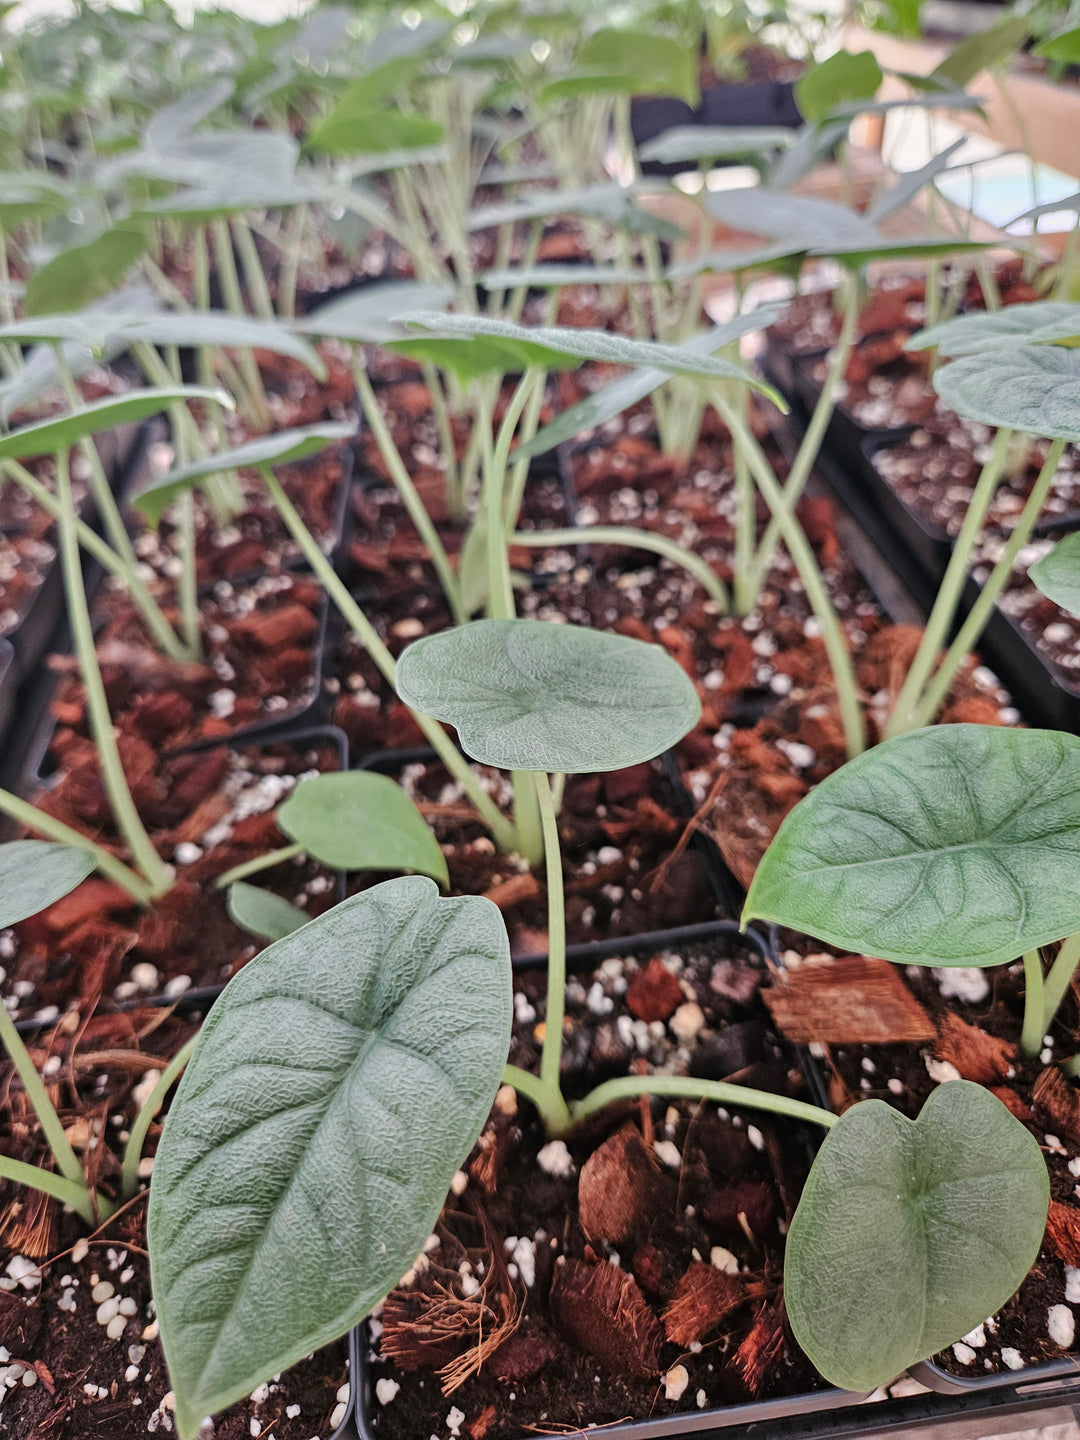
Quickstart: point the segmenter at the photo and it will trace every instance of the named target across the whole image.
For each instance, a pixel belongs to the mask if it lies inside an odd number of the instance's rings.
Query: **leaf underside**
[[[969,355],[936,369],[932,383],[941,399],[959,415],[988,424],[1073,442],[1080,441],[1080,351],[1053,345],[1015,345],[985,354]]]

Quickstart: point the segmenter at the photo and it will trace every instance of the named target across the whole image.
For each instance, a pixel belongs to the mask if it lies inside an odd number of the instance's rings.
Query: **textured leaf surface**
[[[964,1080],[943,1084],[931,1094],[915,1122],[876,1099],[852,1106],[829,1132],[815,1160],[786,1241],[785,1299],[794,1335],[822,1375],[839,1387],[870,1392],[969,1332],[1002,1306],[1020,1285],[1038,1254],[1047,1216],[1050,1183],[1037,1141],[987,1089]]]
[[[441,899],[432,880],[412,877],[390,880],[350,899],[263,951],[232,980],[206,1022],[164,1127],[151,1187],[148,1226],[153,1288],[182,1440],[194,1440],[202,1420],[352,1327],[393,1287],[420,1251],[438,1215],[450,1181],[481,1129],[501,1078],[509,1043],[511,1012],[509,945],[499,911],[482,897]]]
[[[1042,593],[1070,614],[1080,616],[1080,533],[1074,532],[1063,539],[1041,560],[1029,567],[1028,575]]]
[[[624,637],[568,625],[526,620],[481,620],[424,638],[407,647],[398,661],[397,690],[405,703],[456,727],[463,749],[477,761],[506,769],[574,773],[615,770],[650,759],[680,740],[700,718],[700,703],[690,679],[663,649]]]
[[[193,399],[212,399],[231,406],[232,402],[226,392],[194,385],[135,390],[78,408],[54,419],[23,427],[11,434],[0,436],[0,458],[20,458],[54,453],[71,447],[84,437],[162,412],[171,404]]]
[[[1008,348],[961,358],[938,368],[933,375],[934,387],[943,401],[960,415],[988,424],[1075,442],[1080,440],[1080,351],[1058,346],[1014,345]]]
[[[391,281],[364,287],[327,303],[295,322],[296,328],[308,334],[334,337],[348,341],[377,343],[402,336],[402,327],[394,322],[394,317],[407,310],[441,311],[449,302],[454,292],[445,287],[411,281]]]
[[[943,357],[957,357],[1001,349],[1020,344],[1053,343],[1080,337],[1080,304],[1061,301],[1046,301],[1011,305],[994,312],[976,312],[958,316],[916,334],[907,344],[908,350],[921,350],[936,347]]]
[[[232,469],[265,465],[274,466],[299,460],[319,452],[336,441],[349,438],[357,432],[355,424],[347,422],[323,422],[317,425],[272,433],[171,471],[133,498],[132,505],[155,523],[171,502],[180,494],[195,487],[205,478]]]
[[[371,869],[418,872],[450,885],[446,862],[436,838],[412,800],[392,778],[371,771],[352,771],[321,775],[302,781],[276,813],[279,828],[321,863],[345,870]]]
[[[865,753],[824,781],[789,813],[758,868],[745,904],[744,917],[769,919],[850,950],[898,962],[938,966],[998,964],[1080,929],[1080,739],[1065,733],[963,724],[938,726],[895,738]]]
[[[29,840],[19,840],[0,845],[0,929],[8,927],[45,909],[69,893],[96,868],[93,858],[83,850],[62,844]]]
[[[302,909],[272,892],[239,880],[229,886],[226,903],[229,916],[239,926],[252,935],[275,942],[296,931],[311,919]]]

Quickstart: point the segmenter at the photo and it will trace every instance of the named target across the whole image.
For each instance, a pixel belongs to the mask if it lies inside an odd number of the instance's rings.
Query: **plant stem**
[[[1025,979],[1024,1016],[1020,1045],[1023,1054],[1029,1057],[1036,1057],[1042,1049],[1044,1032],[1044,983],[1041,957],[1037,948],[1024,954],[1023,959]]]
[[[259,466],[262,478],[290,534],[343,617],[352,629],[389,685],[394,686],[396,667],[393,657],[355,601],[297,512],[269,466]],[[440,724],[422,713],[409,710],[428,742],[463,789],[500,849],[508,853],[516,850],[516,834],[514,828],[483,789],[473,771]]]
[[[51,1171],[0,1155],[0,1178],[40,1191],[68,1206],[91,1228],[111,1213],[112,1207],[104,1196],[92,1194],[85,1182],[76,1183]]]
[[[1068,937],[1063,941],[1046,977],[1043,986],[1043,1005],[1042,1028],[1043,1035],[1049,1030],[1080,962],[1080,932]]]
[[[866,738],[857,679],[841,623],[832,603],[809,542],[786,501],[770,465],[752,432],[732,405],[720,393],[714,402],[737,444],[744,445],[752,473],[773,515],[779,522],[779,532],[791,555],[813,611],[821,626],[823,642],[832,668],[848,756],[853,759],[865,749]]]
[[[432,561],[456,625],[464,624],[468,617],[464,612],[461,588],[437,531],[414,484],[403,459],[394,441],[362,364],[358,361],[354,367],[354,380],[362,408],[392,481]]]
[[[859,312],[857,287],[854,277],[848,275],[842,284],[842,321],[840,333],[832,354],[823,387],[783,488],[783,502],[788,512],[793,513],[804,490],[836,407],[836,396],[846,372],[854,342]],[[780,514],[770,503],[772,513],[752,568],[750,586],[738,596],[739,613],[746,614],[757,605],[777,542],[782,532]]]
[[[150,887],[142,878],[108,851],[89,838],[46,813],[7,791],[0,789],[0,811],[18,823],[50,840],[76,847],[93,857],[98,870],[130,895],[136,904],[147,905],[153,897]]]
[[[149,885],[151,898],[164,894],[173,884],[173,875],[152,844],[134,805],[124,772],[96,654],[91,619],[84,590],[66,450],[60,451],[55,458],[60,506],[59,539],[66,600],[74,647],[83,681],[87,716],[98,753],[104,783],[117,824],[137,867]]]
[[[49,1097],[45,1084],[32,1061],[28,1051],[5,1005],[0,1004],[0,1043],[6,1051],[30,1101],[60,1171],[72,1185],[79,1186],[87,1200],[90,1199],[84,1171],[64,1132],[59,1116]]]
[[[759,589],[756,577],[755,553],[756,549],[756,491],[749,472],[748,459],[743,446],[737,443],[734,448],[735,525],[733,590],[736,614],[746,616],[753,610]],[[740,390],[738,402],[744,421],[747,415],[748,397]]]
[[[1057,440],[1052,443],[1041,471],[1001,555],[981,588],[979,595],[932,678],[911,710],[910,729],[930,724],[946,697],[965,657],[976,645],[992,610],[1011,576],[1017,555],[1026,543],[1044,505],[1054,479],[1066,442]]]
[[[89,467],[92,494],[109,543],[124,565],[125,581],[132,599],[145,619],[155,641],[168,658],[180,660],[188,658],[178,637],[167,621],[138,573],[138,561],[129,535],[111,489],[95,444],[89,437],[80,442],[80,450]],[[54,346],[58,370],[68,403],[75,409],[82,404],[69,364],[63,354],[62,345]]]
[[[562,545],[595,543],[623,545],[656,553],[678,565],[699,582],[724,615],[729,610],[729,596],[723,582],[703,559],[667,537],[631,527],[607,526],[586,526],[530,532],[516,532],[509,537],[510,543],[537,548]]]
[[[565,1002],[566,959],[565,904],[560,846],[556,813],[547,773],[533,772],[532,777],[540,815],[546,876],[549,942],[545,1030],[540,1065],[540,1082],[552,1095],[561,1093],[560,1080]]]
[[[248,291],[256,314],[264,320],[272,322],[277,319],[252,231],[243,215],[235,215],[231,221],[231,228],[240,256]]]
[[[292,843],[237,865],[218,876],[214,882],[215,889],[224,889],[233,883],[295,858],[304,852],[304,847],[299,843]]]
[[[513,530],[518,523],[528,480],[530,461],[526,459],[515,459],[510,469],[504,509],[505,523],[508,529]],[[518,432],[519,448],[530,441],[536,434],[543,406],[546,384],[541,384],[534,388],[525,407]]]
[[[228,222],[222,218],[211,222],[211,232],[219,277],[227,308],[236,316],[246,316]],[[239,352],[239,363],[248,390],[247,399],[249,412],[259,430],[269,430],[272,418],[270,408],[254,353],[247,348]]]
[[[573,1120],[576,1124],[615,1101],[649,1095],[694,1098],[739,1107],[751,1108],[822,1126],[827,1129],[836,1124],[840,1117],[816,1106],[779,1095],[747,1088],[731,1083],[665,1075],[624,1076],[604,1083],[570,1107]]]
[[[432,411],[445,463],[445,480],[448,509],[452,523],[459,526],[465,523],[467,515],[456,452],[451,418],[444,391],[435,366],[429,362],[421,364],[421,372],[431,401]]]
[[[919,646],[885,729],[885,739],[918,727],[919,703],[955,617],[967,578],[972,554],[1005,464],[1012,432],[1003,428],[998,431],[973,493]]]
[[[510,1085],[536,1107],[548,1136],[557,1136],[566,1132],[571,1126],[570,1114],[560,1091],[552,1092],[537,1076],[517,1066],[508,1063],[503,1070],[503,1083]]]
[[[295,319],[297,282],[304,248],[303,239],[308,217],[308,206],[301,204],[295,207],[288,233],[288,241],[278,285],[277,313],[283,319]]]
[[[121,1198],[125,1201],[134,1196],[138,1189],[138,1169],[147,1132],[152,1121],[160,1109],[166,1094],[185,1068],[198,1038],[197,1033],[185,1043],[162,1072],[146,1100],[141,1107],[131,1128],[123,1157],[121,1187]]]

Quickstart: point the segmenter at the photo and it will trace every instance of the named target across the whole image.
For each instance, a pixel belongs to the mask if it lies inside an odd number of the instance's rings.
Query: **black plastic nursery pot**
[[[755,1427],[782,1422],[797,1424],[796,1434],[816,1435],[815,1417],[862,1404],[869,1396],[821,1384],[821,1389],[781,1397],[603,1425],[603,1432],[632,1440],[655,1440],[734,1427]],[[736,921],[719,920],[635,937],[614,938],[567,948],[567,972],[571,975],[589,974],[601,960],[614,956],[633,956],[641,960],[668,949],[734,942],[754,957],[750,962],[763,969],[777,965],[770,943],[753,929],[741,931]],[[355,1380],[356,1422],[361,1440],[379,1440],[374,1389],[380,1371],[373,1359],[370,1334],[366,1320],[355,1330],[352,1340],[352,1373]],[[815,1149],[818,1137],[807,1127],[794,1123],[795,1143],[806,1145],[808,1159]],[[521,956],[515,963],[516,972],[544,968],[547,955]],[[556,1418],[552,1420],[552,1433],[564,1433]],[[793,1049],[780,1039],[779,1044],[790,1055]],[[455,1403],[452,1395],[444,1404]]]
[[[688,126],[715,127],[776,126],[797,130],[804,123],[794,97],[794,84],[788,81],[766,80],[715,85],[703,91],[697,108],[675,98],[658,96],[635,97],[631,103],[631,128],[635,145],[639,148],[671,128]],[[669,176],[695,166],[684,163],[669,164],[657,161],[641,162],[642,173],[646,175]]]
[[[0,638],[0,744],[2,744],[14,716],[18,686],[18,675],[13,648],[8,641]]]

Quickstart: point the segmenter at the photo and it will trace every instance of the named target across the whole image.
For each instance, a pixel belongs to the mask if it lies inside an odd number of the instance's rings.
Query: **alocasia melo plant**
[[[1017,1288],[1038,1248],[1046,1213],[1047,1179],[1037,1144],[997,1099],[963,1081],[945,1085],[914,1124],[871,1101],[840,1117],[790,1098],[689,1076],[625,1076],[569,1104],[560,1085],[565,969],[562,869],[550,773],[619,768],[657,754],[693,727],[700,709],[692,685],[666,653],[639,642],[569,626],[509,619],[474,622],[415,642],[398,661],[398,689],[412,705],[457,726],[462,746],[480,764],[513,765],[534,787],[544,840],[550,939],[546,1025],[538,1076],[505,1064],[510,1018],[509,946],[500,914],[484,899],[441,899],[426,878],[386,880],[263,950],[229,985],[201,1036],[161,1138],[151,1192],[149,1237],[157,1307],[184,1440],[194,1436],[203,1417],[360,1320],[410,1266],[435,1220],[452,1175],[478,1132],[501,1077],[535,1104],[549,1134],[556,1135],[615,1100],[652,1094],[760,1108],[830,1129],[792,1230],[798,1334],[824,1375],[836,1383],[869,1389],[978,1323]],[[844,1275],[867,1277],[868,1245],[875,1247],[874,1304],[893,1291],[904,1299],[877,1333],[847,1323],[851,1309],[833,1302],[837,1288],[856,1305]],[[884,1214],[874,1185],[842,1198],[849,1224],[830,1223],[855,1159],[886,1184],[902,1179]],[[965,1197],[957,1244],[947,1246],[942,1204],[950,1192]],[[928,1310],[943,1289],[949,1305]]]

